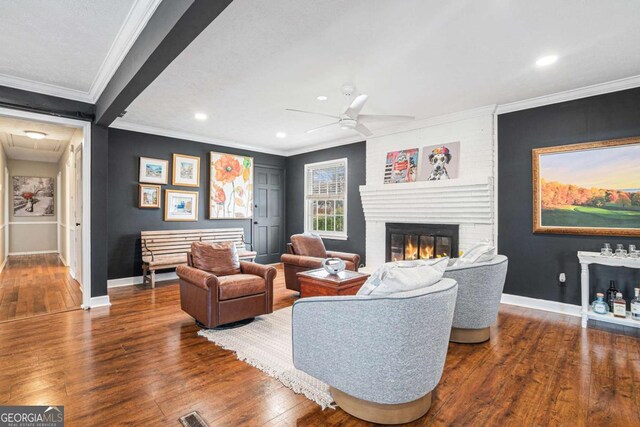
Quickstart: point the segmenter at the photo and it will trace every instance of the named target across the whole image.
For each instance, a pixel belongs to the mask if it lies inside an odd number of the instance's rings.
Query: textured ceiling
[[[285,108],[307,109],[332,114],[338,113],[345,102],[340,93],[341,84],[351,82],[370,97],[363,114],[404,114],[426,118],[492,104],[500,104],[558,92],[640,74],[640,32],[638,28],[640,1],[608,1],[558,0],[522,1],[496,0],[474,1],[380,0],[322,1],[278,0],[235,0],[131,105],[125,118],[117,120],[115,127],[130,123],[225,140],[265,150],[285,152],[358,135],[352,132],[332,128],[305,135],[305,130],[328,123],[332,119],[287,112]],[[536,69],[536,58],[549,54],[559,54],[559,62],[545,69]],[[194,112],[204,112],[210,117],[205,123],[194,120]],[[287,132],[288,138],[278,140],[274,135],[279,131]],[[318,95],[328,95],[329,101],[316,101]]]
[[[0,74],[11,77],[88,92],[117,35],[136,0],[0,0]]]
[[[5,117],[0,116],[0,141],[8,159],[39,161],[42,162],[58,162],[61,156],[77,129],[75,128],[52,124]],[[39,140],[35,140],[30,138],[25,135],[26,130],[38,131],[47,134],[46,138]]]

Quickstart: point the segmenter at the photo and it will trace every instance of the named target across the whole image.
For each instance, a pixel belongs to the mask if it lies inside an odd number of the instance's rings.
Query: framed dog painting
[[[540,233],[624,236],[640,236],[640,151],[640,137],[584,143],[536,149],[532,150],[533,194],[533,232]]]
[[[423,147],[421,158],[421,166],[419,176],[419,181],[434,181],[455,179],[458,178],[459,172],[460,146],[460,141]]]

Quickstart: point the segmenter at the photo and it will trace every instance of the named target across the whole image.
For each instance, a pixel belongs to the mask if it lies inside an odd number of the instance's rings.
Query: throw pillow
[[[474,245],[459,258],[455,262],[453,265],[457,266],[488,262],[494,259],[497,254],[495,247],[487,241],[483,241],[478,243]]]
[[[302,234],[298,234],[291,236],[291,241],[295,254],[305,256],[321,258],[326,258],[327,256],[325,247],[321,237],[314,233],[309,233],[307,232]]]
[[[427,260],[405,261],[386,263],[377,270],[372,275],[358,291],[357,295],[388,295],[410,291],[430,286],[440,281],[449,262],[449,257]]]
[[[201,242],[194,242],[191,246],[192,263],[195,268],[209,272],[219,276],[231,275],[241,273],[238,253],[234,242],[209,243]]]

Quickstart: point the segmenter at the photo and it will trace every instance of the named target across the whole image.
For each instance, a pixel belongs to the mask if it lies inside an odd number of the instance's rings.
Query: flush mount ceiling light
[[[325,101],[329,98],[327,96],[321,95],[317,97],[317,100],[321,101]]]
[[[195,113],[195,115],[194,116],[196,120],[203,121],[207,119],[209,117],[206,114],[202,113]]]
[[[536,66],[541,67],[545,67],[553,64],[558,61],[558,56],[556,55],[548,55],[550,56],[546,56],[539,58],[536,62]]]
[[[288,135],[284,132],[277,132],[276,135],[277,138],[281,138],[281,139],[286,137]]]
[[[44,138],[48,135],[47,134],[42,132],[36,131],[27,130],[23,133],[25,133],[25,135],[32,139],[33,139],[39,140]]]

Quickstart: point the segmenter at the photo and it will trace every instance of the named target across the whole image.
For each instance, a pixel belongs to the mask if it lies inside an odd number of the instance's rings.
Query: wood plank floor
[[[35,255],[10,256],[4,269],[0,275],[0,322],[81,308],[82,294],[79,284],[69,275],[68,268],[63,265],[57,254],[39,254]]]
[[[152,290],[137,286],[110,290],[113,306],[89,311],[72,311],[0,324],[0,404],[64,404],[67,426],[105,425],[178,426],[178,417],[196,409],[211,426],[368,426],[338,409],[322,411],[314,404],[247,364],[237,361],[234,355],[197,336],[193,320],[180,310],[178,289],[175,283],[165,283]],[[478,345],[450,344],[443,377],[434,394],[433,406],[427,415],[411,425],[534,426],[620,426],[640,425],[640,341],[636,338],[596,329],[582,330],[578,318],[504,305],[501,309],[498,324],[491,329],[492,341]],[[276,288],[276,308],[292,305],[294,294],[284,288],[280,270]]]

